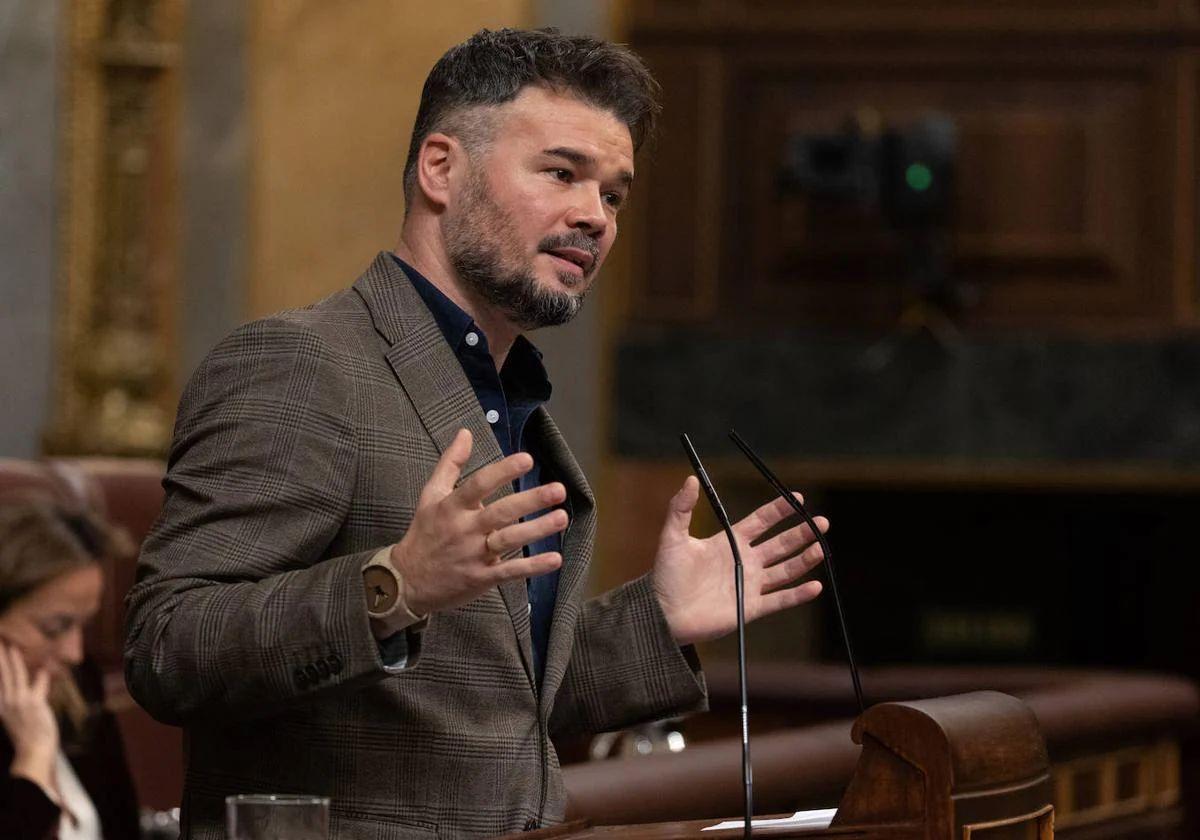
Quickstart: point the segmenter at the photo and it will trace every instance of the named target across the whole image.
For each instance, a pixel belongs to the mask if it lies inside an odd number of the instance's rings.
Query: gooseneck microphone
[[[731,429],[728,435],[731,439],[784,500],[802,517],[812,530],[821,548],[829,582],[833,597],[848,660],[856,700],[861,714],[865,711],[861,681],[853,653],[843,605],[839,595],[831,550],[825,535],[820,532],[813,518],[807,510],[783,484],[736,431]]]
[[[744,792],[744,837],[749,838],[752,832],[752,771],[749,748],[747,683],[746,674],[744,592],[744,571],[740,553],[730,520],[702,463],[688,436],[685,432],[680,439],[703,490],[728,539],[733,557],[736,600],[736,616],[742,740],[742,769]]]

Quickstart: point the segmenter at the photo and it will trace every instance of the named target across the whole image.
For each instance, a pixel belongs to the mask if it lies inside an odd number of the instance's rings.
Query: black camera
[[[949,222],[953,199],[954,166],[957,148],[957,130],[954,121],[941,114],[930,114],[905,127],[874,130],[864,127],[879,122],[860,117],[850,121],[840,134],[799,134],[789,138],[780,178],[780,189],[786,194],[802,194],[816,198],[850,203],[865,209],[879,209],[894,228],[937,227]]]

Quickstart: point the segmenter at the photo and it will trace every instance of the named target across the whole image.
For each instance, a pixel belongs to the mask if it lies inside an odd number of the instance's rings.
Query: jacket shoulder
[[[373,319],[362,298],[352,289],[343,289],[313,304],[300,308],[284,310],[242,324],[220,341],[209,353],[206,363],[231,355],[238,356],[297,352],[325,357],[331,361],[360,359],[382,340],[374,328]]]

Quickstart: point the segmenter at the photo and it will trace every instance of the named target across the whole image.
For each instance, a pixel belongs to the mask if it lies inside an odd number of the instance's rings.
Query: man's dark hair
[[[555,29],[517,30],[505,28],[497,31],[483,30],[447,51],[434,66],[424,84],[405,169],[405,198],[411,202],[416,179],[416,164],[422,141],[438,130],[456,136],[470,147],[477,147],[490,138],[491,121],[470,111],[478,106],[498,105],[514,100],[523,88],[538,83],[613,113],[629,128],[635,151],[651,133],[660,107],[657,97],[660,88],[638,56],[624,46],[584,36],[566,36]]]

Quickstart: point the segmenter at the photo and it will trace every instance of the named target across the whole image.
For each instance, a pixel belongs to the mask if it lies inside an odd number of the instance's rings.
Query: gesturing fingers
[[[498,581],[533,573],[541,574],[561,565],[561,556],[538,556],[537,562],[519,556],[521,548],[566,528],[567,512],[555,509],[538,517],[534,515],[560,504],[567,497],[565,486],[556,482],[499,498],[485,506],[483,501],[533,468],[533,458],[527,453],[518,453],[482,467],[453,487],[470,455],[470,435],[464,430],[457,436],[438,463],[423,492],[412,522],[400,541],[390,548],[389,559],[403,578],[409,608],[419,614],[452,608],[470,601]]]
[[[823,587],[820,582],[814,580],[794,587],[782,589],[765,595],[761,598],[759,615],[767,615],[805,603],[814,599],[821,593]]]
[[[517,479],[532,469],[533,459],[528,453],[518,452],[499,461],[482,467],[461,483],[455,492],[455,498],[466,508],[475,508],[480,505],[500,487]]]
[[[489,570],[488,585],[494,585],[510,580],[534,577],[551,572],[559,568],[562,562],[562,555],[557,552],[547,552],[527,557],[519,557],[499,563],[494,564]]]
[[[564,502],[566,495],[566,487],[557,481],[517,493],[511,494],[488,505],[480,514],[480,526],[487,531],[499,529],[537,512]]]
[[[507,526],[489,533],[485,539],[486,547],[491,554],[504,556],[546,537],[563,530],[567,525],[568,517],[565,511],[558,509],[532,519]]]
[[[793,507],[783,498],[777,498],[760,507],[733,525],[733,529],[737,535],[751,542],[759,538],[767,531],[794,513]],[[802,503],[804,497],[798,493],[794,493],[795,498]]]
[[[802,553],[767,568],[763,571],[761,591],[766,592],[771,592],[792,583],[816,567],[823,559],[823,553],[820,546],[814,544]]]
[[[803,550],[814,543],[816,538],[812,530],[807,523],[801,523],[785,531],[758,545],[756,549],[762,560],[762,565],[768,566],[799,551]],[[822,534],[829,531],[829,521],[824,517],[818,516],[813,519]]]

